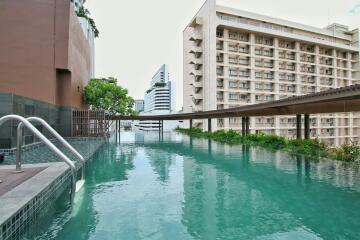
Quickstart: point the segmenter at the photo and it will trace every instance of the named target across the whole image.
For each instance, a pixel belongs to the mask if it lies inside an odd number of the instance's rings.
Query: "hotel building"
[[[144,98],[144,110],[140,115],[150,115],[167,114],[172,113],[176,110],[175,103],[175,85],[170,79],[169,67],[164,63],[157,71],[154,75],[151,80],[150,88],[146,92]],[[135,126],[142,130],[159,130],[159,121],[136,121]],[[164,121],[164,129],[169,130],[171,129],[173,124],[170,124],[171,121]]]
[[[323,28],[319,28],[217,5],[215,0],[208,0],[202,7],[183,32],[184,48],[183,76],[184,80],[183,103],[184,112],[194,112],[229,108],[282,99],[360,83],[359,68],[359,29],[350,30],[347,26],[333,24]],[[349,141],[359,141],[360,131],[360,117],[358,113],[346,113],[342,114],[311,114],[311,137],[320,139],[331,146],[336,146]],[[251,117],[250,128],[252,133],[264,132],[280,135],[292,138],[296,136],[296,116],[278,116],[274,117]],[[225,119],[212,119],[213,130],[224,129],[241,130],[241,118],[229,118]],[[194,122],[195,127],[207,128],[207,121],[198,120]]]
[[[87,19],[76,16],[76,10],[83,5],[84,0],[49,0],[45,1],[25,0],[1,0],[0,5],[0,103],[0,116],[11,114],[18,114],[26,117],[31,116],[37,116],[43,118],[64,136],[69,136],[71,132],[71,110],[83,108],[83,89],[94,74],[94,33]],[[0,148],[7,148],[14,147],[16,140],[16,123],[8,122],[0,130]],[[25,135],[25,143],[33,142],[33,135]]]

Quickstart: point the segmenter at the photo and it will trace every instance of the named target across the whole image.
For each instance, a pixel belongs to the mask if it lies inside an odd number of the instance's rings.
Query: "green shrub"
[[[332,153],[330,151],[322,142],[317,139],[308,140],[296,139],[289,139],[280,136],[262,133],[258,134],[250,134],[246,136],[242,136],[239,132],[232,130],[227,131],[221,130],[213,132],[204,132],[202,129],[196,128],[189,129],[177,128],[177,131],[190,135],[198,137],[210,138],[217,141],[231,144],[240,143],[252,145],[256,145],[277,150],[281,149],[289,151],[290,153],[306,155],[306,156],[315,158],[328,156],[329,157],[344,161],[354,161],[360,159],[360,147],[355,141],[350,144],[343,144],[339,149],[334,149]]]
[[[335,150],[335,158],[338,160],[350,162],[358,160],[360,156],[360,147],[357,142],[352,142],[349,144],[344,144],[340,147],[336,149]]]

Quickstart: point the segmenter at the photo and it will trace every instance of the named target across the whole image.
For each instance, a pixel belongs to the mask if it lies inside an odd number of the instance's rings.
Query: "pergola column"
[[[193,119],[190,119],[190,129],[194,128],[193,127]]]
[[[310,116],[309,114],[305,114],[304,117],[304,138],[306,139],[310,139]]]
[[[297,114],[299,115],[296,115],[296,137],[297,139],[301,139],[302,138],[301,127],[301,114]]]
[[[242,117],[242,136],[245,136],[246,134],[246,117]]]
[[[246,124],[246,128],[245,129],[246,135],[249,135],[250,133],[250,117],[247,117],[245,118],[246,122],[245,120]]]
[[[208,120],[208,132],[211,132],[212,130],[212,120],[210,117]]]

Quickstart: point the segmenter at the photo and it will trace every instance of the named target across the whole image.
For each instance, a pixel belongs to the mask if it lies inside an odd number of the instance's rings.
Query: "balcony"
[[[315,48],[314,46],[306,45],[301,45],[300,47],[300,51],[311,53],[315,53]]]
[[[203,86],[203,82],[201,81],[195,81],[193,84],[194,87],[197,88],[202,88]]]
[[[193,42],[196,42],[194,43],[198,46],[200,46],[201,43],[203,39],[201,35],[199,34],[193,34],[195,35],[191,36],[189,40]]]
[[[194,100],[203,100],[203,94],[201,93],[194,93],[193,95],[192,93],[193,99]]]
[[[301,57],[300,60],[301,62],[310,63],[315,63],[315,58],[305,58]]]
[[[259,56],[272,57],[273,57],[273,52],[269,50],[263,50],[255,49],[255,55]]]
[[[302,66],[300,69],[300,72],[307,73],[315,73],[315,68],[313,67],[306,67]]]
[[[229,58],[229,64],[236,65],[249,65],[249,60],[245,59]]]
[[[255,65],[256,67],[267,68],[273,68],[274,66],[272,62],[271,62],[255,61]]]
[[[195,69],[191,71],[190,74],[191,75],[195,76],[195,78],[202,77],[203,76],[202,71],[198,70],[195,70]]]
[[[195,58],[197,58],[197,59],[201,57],[202,53],[203,53],[201,48],[195,48],[189,51],[190,54],[194,54]]]
[[[295,43],[291,42],[281,41],[279,43],[279,48],[283,48],[293,50],[291,49],[295,49]]]
[[[190,61],[189,64],[194,65],[195,69],[198,70],[200,69],[202,65],[203,65],[201,60],[192,60],[194,61]]]
[[[311,84],[315,84],[316,80],[315,77],[302,77],[301,80],[302,83]]]
[[[329,86],[333,86],[334,82],[333,80],[321,80],[320,83],[322,85]]]
[[[330,76],[333,75],[333,71],[329,69],[325,70],[320,70],[320,74],[322,75],[326,75]]]
[[[247,34],[240,33],[234,32],[229,32],[228,38],[231,40],[246,42],[250,41],[249,40],[249,38]]]
[[[256,37],[255,39],[255,43],[258,44],[262,45],[273,46],[273,40],[268,38],[260,37]]]
[[[281,81],[291,81],[291,82],[295,81],[295,76],[294,75],[290,75],[282,74],[284,75],[280,75],[279,78]]]
[[[295,69],[295,65],[289,65],[283,64],[279,66],[280,71],[281,70],[294,71]]]

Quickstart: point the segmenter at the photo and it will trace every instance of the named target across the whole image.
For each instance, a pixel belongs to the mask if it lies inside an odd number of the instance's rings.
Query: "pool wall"
[[[0,207],[0,240],[19,239],[24,231],[30,226],[32,225],[39,215],[53,203],[65,190],[70,189],[71,183],[71,173],[69,168],[63,163],[52,163],[48,164],[38,164],[23,166],[26,167],[34,167],[47,166],[47,168],[27,181],[0,197],[2,207]]]
[[[47,167],[46,169],[31,178],[0,197],[0,240],[19,239],[40,216],[44,214],[49,208],[65,191],[70,190],[72,177],[71,172],[67,165],[62,162],[43,163],[27,164],[23,165],[24,169],[31,167]],[[83,154],[86,161],[90,159],[99,148],[106,142],[106,138],[72,138],[71,141],[77,141],[85,143],[85,145],[92,144],[91,150],[87,149],[78,149],[81,154]],[[26,146],[23,151],[30,152],[44,145],[39,143]],[[16,169],[14,165],[0,165],[0,168]],[[14,157],[15,150],[11,149],[6,152],[9,157]]]

